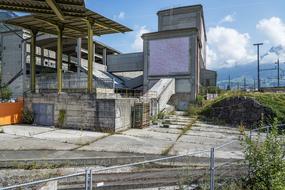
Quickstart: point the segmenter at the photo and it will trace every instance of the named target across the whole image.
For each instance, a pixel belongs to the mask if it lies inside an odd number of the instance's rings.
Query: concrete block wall
[[[57,126],[60,113],[60,110],[65,110],[66,112],[63,126],[59,127],[71,129],[85,130],[107,132],[114,132],[126,129],[131,127],[131,107],[135,104],[136,99],[96,99],[96,95],[92,95],[76,93],[72,94],[55,94],[52,93],[48,94],[27,94],[24,99],[26,108],[32,111],[32,106],[34,103],[49,104],[54,104],[54,125]]]

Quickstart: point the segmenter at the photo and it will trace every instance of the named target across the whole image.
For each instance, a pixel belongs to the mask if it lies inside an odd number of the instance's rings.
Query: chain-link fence
[[[153,156],[145,161],[108,167],[93,168],[87,169],[79,173],[37,181],[29,183],[12,186],[0,189],[4,190],[21,188],[24,189],[33,189],[36,187],[51,185],[56,185],[58,189],[67,189],[73,188],[89,190],[93,188],[98,189],[138,189],[158,187],[162,188],[166,187],[169,189],[194,189],[199,187],[199,189],[228,189],[234,183],[240,180],[242,176],[246,176],[248,172],[248,168],[245,163],[241,141],[242,136],[239,138],[233,139],[221,145],[212,148],[208,150],[203,150],[195,152],[190,152],[183,155],[167,156]],[[265,137],[270,131],[270,126],[247,131],[250,138],[255,138],[256,132]],[[283,129],[285,125],[280,125],[278,129]]]

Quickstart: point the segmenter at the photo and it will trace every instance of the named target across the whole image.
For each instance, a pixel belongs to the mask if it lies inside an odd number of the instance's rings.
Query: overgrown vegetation
[[[191,116],[196,116],[200,114],[203,110],[208,101],[206,100],[204,96],[200,95],[198,95],[195,102],[191,103],[188,108],[188,115]]]
[[[28,109],[25,108],[22,112],[22,123],[25,124],[33,124],[34,120],[34,113]]]
[[[2,80],[1,71],[0,74],[0,101],[5,101],[11,99],[12,93],[10,89],[2,84]]]
[[[244,148],[245,158],[246,165],[248,165],[249,171],[248,175],[244,181],[244,187],[247,187],[247,189],[260,190],[285,190],[285,166],[284,153],[285,155],[284,146],[285,145],[284,136],[279,135],[276,125],[274,125],[271,131],[264,140],[260,134],[255,138],[250,138],[244,134],[245,140],[243,144]]]
[[[200,95],[206,95],[207,93],[212,94],[220,94],[224,92],[225,91],[216,86],[210,86],[206,87],[202,86],[201,88],[200,86]]]
[[[58,128],[62,128],[64,124],[66,116],[66,110],[62,109],[60,111],[59,109],[59,114],[58,118],[57,125]]]
[[[6,100],[10,100],[12,95],[12,94],[11,90],[7,87],[1,87],[0,85],[0,100],[5,101]]]

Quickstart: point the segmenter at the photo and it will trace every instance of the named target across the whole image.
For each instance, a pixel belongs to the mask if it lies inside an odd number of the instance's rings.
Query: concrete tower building
[[[142,37],[144,41],[144,91],[147,91],[162,78],[175,78],[175,93],[172,97],[172,100],[178,109],[187,109],[189,102],[195,100],[197,95],[198,95],[201,82],[201,71],[205,69],[206,57],[206,35],[203,11],[202,5],[195,5],[193,6],[182,7],[164,10],[158,12],[158,32],[144,34]]]

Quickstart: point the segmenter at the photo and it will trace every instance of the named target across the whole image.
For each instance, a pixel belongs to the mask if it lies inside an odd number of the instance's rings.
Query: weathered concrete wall
[[[182,8],[170,9],[158,12],[158,30],[160,31],[167,30],[182,29],[195,27],[199,27],[199,22],[197,22],[197,18],[200,10],[196,8],[190,8]]]
[[[9,33],[4,33],[0,34],[1,44],[0,43],[1,61],[2,61],[1,66],[2,80],[3,84],[5,84],[9,82],[15,75],[21,71],[22,67],[22,60],[21,56],[22,50],[21,44],[22,46],[21,38],[13,33]],[[23,85],[22,78],[19,78],[13,82],[9,87],[10,88],[12,92],[12,96],[15,98],[22,96],[23,92]],[[19,35],[23,35],[20,32]]]
[[[174,106],[176,110],[181,111],[187,111],[189,107],[190,103],[190,102],[194,101],[191,99],[191,95],[188,93],[177,93],[173,95],[170,99],[168,103],[170,103],[168,104]]]
[[[54,124],[58,127],[71,129],[88,130],[92,131],[113,132],[131,127],[131,108],[136,100],[137,99],[96,99],[96,95],[90,95],[77,93],[71,94],[51,94],[30,94],[26,95],[25,100],[25,107],[32,110],[32,105],[36,103],[49,104],[54,104]],[[61,110],[65,110],[65,115],[63,125],[59,127],[59,119]]]
[[[142,71],[143,69],[143,53],[141,52],[137,53],[124,54],[114,55],[109,55],[107,58],[107,71],[110,72],[125,72],[138,71]]]

